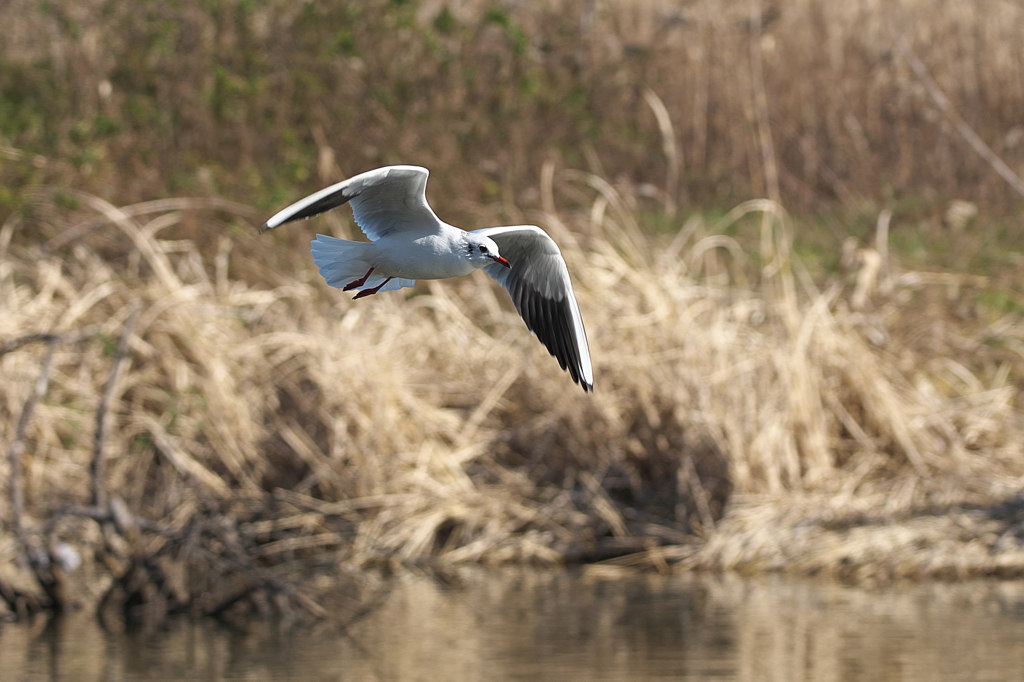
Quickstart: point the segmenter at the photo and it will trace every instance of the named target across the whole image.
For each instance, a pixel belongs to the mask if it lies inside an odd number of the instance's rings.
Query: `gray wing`
[[[508,291],[518,312],[528,327],[558,361],[561,367],[568,370],[573,380],[586,391],[593,391],[593,372],[585,330],[565,263],[556,244],[543,230],[535,226],[513,226],[481,229],[472,233],[490,237],[498,246],[500,253],[511,264],[510,269],[497,263],[486,266],[482,269]]]
[[[355,221],[368,238],[375,241],[392,232],[413,229],[426,232],[436,231],[442,224],[427,203],[424,193],[429,170],[414,166],[388,166],[363,173],[314,193],[278,212],[261,227],[262,232],[292,221],[312,217],[351,202]]]

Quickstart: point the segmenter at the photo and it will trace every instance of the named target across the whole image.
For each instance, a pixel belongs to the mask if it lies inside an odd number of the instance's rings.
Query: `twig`
[[[164,595],[164,580],[159,568],[153,566],[142,545],[140,532],[134,516],[120,497],[109,498],[106,483],[104,448],[107,426],[107,414],[121,370],[127,355],[130,338],[138,316],[139,306],[137,302],[133,307],[124,325],[109,377],[97,409],[93,456],[90,464],[92,508],[102,514],[105,510],[109,516],[99,521],[107,554],[112,563],[122,564],[116,557],[119,553],[114,539],[115,533],[126,540],[129,550],[129,562],[118,571],[113,584],[103,598],[103,603],[110,603],[122,593],[134,596],[134,592],[142,589],[140,583],[157,586],[159,591],[154,594]],[[157,605],[166,610],[166,601],[157,601],[151,597],[145,600],[148,606]],[[127,610],[128,596],[121,603],[121,608]]]
[[[24,503],[20,482],[21,464],[27,430],[36,406],[46,391],[50,377],[53,358],[60,336],[50,341],[38,378],[19,418],[9,456],[9,492],[11,503],[11,525],[22,553],[48,600],[44,602],[34,598],[35,608],[48,608],[59,611],[72,601],[63,571],[52,559],[47,551],[31,547],[22,522]]]
[[[117,522],[112,505],[101,507],[71,504],[58,508],[44,526],[44,534],[50,534],[59,522],[67,516],[75,516],[90,519],[100,523]],[[131,520],[132,524],[143,530],[155,533],[165,537],[175,539],[182,535],[182,531],[167,525],[141,517],[133,515]],[[121,517],[123,523],[123,511],[119,509]]]
[[[956,111],[930,75],[926,67],[912,50],[902,33],[890,25],[889,30],[897,45],[935,104],[955,126],[961,135],[982,158],[1019,194],[1024,195],[1024,181],[997,156],[987,144],[982,140]]]
[[[103,449],[106,433],[107,413],[120,372],[127,354],[129,340],[137,319],[139,307],[136,303],[125,323],[114,360],[112,369],[97,411],[96,432],[90,472],[92,477],[92,497],[91,501],[94,506],[102,508],[107,506],[107,499],[105,461],[103,454]]]
[[[9,340],[0,345],[0,357],[8,353],[15,351],[23,346],[38,342],[54,343],[60,339],[60,335],[45,333],[36,333]]]
[[[27,547],[22,522],[24,503],[20,483],[21,461],[24,450],[27,428],[37,404],[45,393],[49,380],[53,358],[60,336],[50,340],[47,352],[42,365],[39,376],[25,404],[16,427],[14,439],[9,452],[9,490],[12,512],[11,523],[15,534],[23,550]]]
[[[37,333],[10,340],[0,346],[0,356],[31,343],[46,342],[48,346],[38,377],[20,415],[9,453],[9,496],[11,507],[11,526],[21,551],[33,572],[48,601],[35,597],[18,593],[4,594],[3,598],[10,602],[9,596],[16,599],[12,607],[22,617],[27,611],[35,612],[47,608],[59,611],[73,601],[62,568],[48,555],[49,551],[31,547],[23,525],[24,503],[20,479],[27,429],[38,403],[46,392],[50,377],[53,359],[57,347],[61,342],[77,340],[94,334],[96,327],[89,327],[78,331],[61,334]]]
[[[42,342],[55,344],[69,342],[74,342],[86,337],[94,335],[99,328],[99,325],[91,325],[76,331],[62,334],[44,333],[35,333],[7,340],[0,344],[0,357],[32,343]]]

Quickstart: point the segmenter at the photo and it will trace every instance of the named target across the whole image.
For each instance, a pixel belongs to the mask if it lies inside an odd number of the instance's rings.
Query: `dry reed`
[[[77,236],[53,249],[19,246],[12,232],[33,228],[11,219],[0,232],[0,336],[3,340],[0,432],[4,443],[19,442],[26,541],[4,534],[5,557],[39,546],[55,560],[62,542],[85,558],[93,592],[113,575],[124,603],[132,602],[127,574],[87,559],[98,542],[161,585],[165,609],[191,607],[217,614],[262,589],[285,594],[315,614],[316,603],[286,579],[299,565],[363,567],[401,562],[555,562],[630,555],[618,564],[831,572],[854,577],[1021,574],[1024,560],[1018,536],[1024,436],[1019,402],[1024,326],[1010,318],[968,335],[913,303],[928,277],[891,267],[887,295],[865,280],[881,272],[877,250],[861,249],[861,274],[818,290],[790,255],[786,214],[770,200],[747,202],[710,227],[697,215],[672,239],[645,237],[630,206],[636,200],[595,175],[558,170],[546,166],[540,191],[549,210],[528,215],[559,240],[574,278],[595,361],[596,393],[582,395],[527,333],[501,290],[482,276],[354,302],[323,285],[309,266],[273,273],[275,242],[228,228],[238,217],[193,210],[184,202],[116,208],[88,194],[62,193],[62,209],[44,192],[31,219],[51,222],[46,231]],[[729,222],[753,219],[763,223],[764,268],[723,232]],[[192,222],[224,227],[207,255],[193,241],[168,235]],[[47,388],[24,427],[17,427],[50,352]],[[941,331],[944,354],[906,331],[917,323]],[[582,212],[557,209],[559,196],[588,196],[592,204]],[[3,500],[0,517],[12,518],[12,499]]]
[[[250,3],[234,0],[215,5],[189,0],[170,7],[114,0],[38,3],[13,0],[0,8],[8,39],[0,46],[0,91],[10,106],[0,110],[0,155],[34,160],[27,168],[0,167],[0,180],[9,185],[58,180],[124,205],[166,194],[210,194],[257,202],[264,210],[342,177],[392,162],[421,163],[434,169],[440,210],[459,221],[473,210],[447,198],[457,186],[471,201],[530,207],[531,188],[547,158],[663,188],[666,176],[669,202],[721,207],[764,195],[797,211],[898,201],[925,207],[959,197],[999,211],[1014,207],[1020,196],[1001,178],[1024,175],[1022,53],[1017,47],[1024,24],[1020,3],[990,0],[951,5],[940,0],[834,2],[805,0],[771,2],[638,0],[612,3],[559,0],[531,3],[433,2]],[[666,118],[675,130],[674,155],[662,154]]]

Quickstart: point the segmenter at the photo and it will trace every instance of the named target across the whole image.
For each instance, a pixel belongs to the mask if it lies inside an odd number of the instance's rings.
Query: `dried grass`
[[[88,502],[97,409],[109,397],[105,452],[108,491],[136,517],[148,551],[177,567],[182,601],[196,600],[232,576],[256,570],[291,571],[292,560],[358,567],[404,562],[554,562],[631,554],[617,564],[828,572],[855,577],[1019,575],[1024,567],[1018,536],[1024,422],[1019,404],[1024,326],[1010,318],[967,336],[906,300],[926,277],[895,271],[887,295],[855,273],[820,292],[790,255],[786,214],[769,201],[748,202],[709,229],[698,215],[671,241],[644,236],[629,205],[636,200],[597,176],[546,167],[541,190],[550,211],[532,214],[563,246],[591,335],[597,385],[593,397],[580,394],[524,329],[502,292],[481,276],[357,302],[327,289],[309,268],[273,273],[274,243],[244,231],[222,230],[212,254],[203,255],[194,241],[160,236],[202,219],[184,203],[119,209],[88,195],[76,195],[78,210],[57,209],[47,193],[37,196],[40,216],[67,230],[93,225],[56,249],[12,246],[13,221],[4,227],[0,280],[0,369],[0,433],[7,444],[41,370],[43,334],[75,336],[54,346],[48,388],[28,426],[23,459],[26,533],[37,538],[51,531],[87,556],[91,553],[51,515]],[[761,220],[763,253],[751,257],[721,231],[727,221]],[[943,325],[949,353],[934,354],[910,332],[916,324]],[[251,563],[217,565],[201,534],[210,533]],[[135,309],[126,363],[110,385],[116,340]],[[556,197],[590,192],[591,205],[580,211],[557,210]],[[861,260],[875,277],[882,270],[865,249]],[[2,500],[0,516],[11,518],[10,500]]]
[[[273,0],[254,6],[235,0],[214,5],[188,0],[169,8],[116,0],[55,1],[42,10],[31,0],[11,0],[0,8],[8,39],[0,46],[0,90],[14,104],[0,121],[0,156],[33,161],[31,169],[6,169],[8,185],[56,178],[123,204],[170,194],[217,194],[260,203],[265,210],[344,177],[388,163],[421,163],[433,169],[442,212],[460,223],[472,210],[446,195],[523,207],[543,163],[554,155],[569,165],[666,189],[668,205],[722,206],[765,195],[799,212],[897,199],[918,205],[958,198],[1001,212],[1019,205],[1020,195],[1001,178],[1024,174],[1022,53],[1018,48],[1024,15],[1020,3],[992,0],[951,4],[940,0],[834,1],[661,0],[603,3],[575,0],[517,3],[484,0],[302,4]],[[668,154],[661,134],[667,119],[676,133]]]
[[[881,196],[967,197],[944,212],[953,237],[965,232],[981,205],[1005,203],[1012,188],[993,181],[993,159],[967,152],[953,126],[1010,169],[1019,168],[1020,57],[1014,46],[1021,8],[994,0],[934,12],[929,1],[891,5],[794,2],[778,8],[747,3],[643,3],[517,5],[507,11],[460,3],[453,34],[433,35],[440,7],[424,3],[408,17],[398,4],[369,17],[344,60],[282,49],[279,40],[314,43],[323,22],[271,2],[252,14],[139,16],[113,1],[108,14],[72,11],[83,35],[54,42],[55,105],[122,126],[102,142],[61,115],[0,142],[0,180],[19,188],[57,177],[59,188],[19,192],[0,233],[0,421],[11,494],[0,501],[3,598],[28,610],[13,558],[24,555],[52,600],[66,599],[55,557],[74,549],[86,562],[76,574],[82,600],[125,605],[162,595],[161,610],[190,608],[218,616],[244,601],[259,609],[279,597],[315,616],[321,610],[295,574],[311,566],[359,570],[399,563],[608,561],[599,571],[692,568],[825,572],[857,580],[1022,573],[1024,324],[1013,314],[983,323],[958,313],[989,285],[985,276],[903,270],[887,249],[891,210],[880,211],[872,248],[847,239],[844,275],[816,282],[793,256],[791,221],[781,205],[816,209],[836,200],[860,212]],[[431,159],[442,214],[470,225],[537,222],[557,239],[572,271],[595,362],[596,394],[581,395],[526,332],[503,292],[482,275],[354,302],[325,287],[296,247],[311,236],[299,226],[260,240],[253,229],[265,215],[222,198],[170,199],[119,206],[72,187],[116,187],[124,197],[163,195],[176,173],[217,194],[216,182],[244,177],[245,194],[266,197],[303,179],[276,175],[311,157],[315,146],[320,184],[381,161]],[[675,232],[680,205],[725,198],[737,207],[713,223],[697,211]],[[185,60],[169,62],[148,47],[160,29],[169,43],[199,35]],[[118,114],[175,104],[177,116],[139,126]],[[127,17],[150,30],[108,43],[97,39]],[[340,211],[321,220],[338,235],[354,232]],[[0,78],[42,75],[29,59]],[[919,63],[905,63],[894,56],[902,34]],[[253,50],[267,60],[250,64],[224,58],[222,44],[238,59]],[[573,108],[551,106],[568,92],[585,93]],[[142,46],[148,69],[113,67],[136,59]],[[211,96],[210,64],[224,65]],[[729,234],[759,234],[754,248]],[[16,18],[38,33],[30,11]]]

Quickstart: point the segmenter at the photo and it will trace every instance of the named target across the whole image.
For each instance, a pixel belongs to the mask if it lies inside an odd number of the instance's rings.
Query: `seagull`
[[[556,243],[539,227],[531,225],[492,227],[468,232],[441,221],[427,203],[425,191],[429,170],[417,166],[397,165],[370,170],[316,192],[274,214],[260,229],[261,233],[298,219],[307,219],[350,202],[356,222],[371,242],[351,241],[318,234],[311,244],[311,256],[328,285],[347,291],[357,290],[356,299],[382,292],[413,286],[418,279],[439,279],[467,275],[480,268],[507,290],[522,320],[584,391],[593,391],[593,371],[584,327],[565,262]]]

